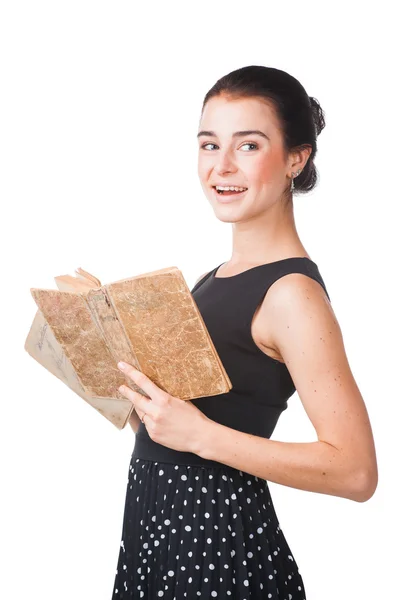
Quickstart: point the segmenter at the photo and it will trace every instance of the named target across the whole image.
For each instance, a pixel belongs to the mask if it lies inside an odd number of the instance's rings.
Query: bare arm
[[[135,434],[137,433],[141,422],[139,417],[135,410],[133,410],[131,415],[129,419],[129,424]],[[199,277],[196,281],[194,285],[195,285],[208,273],[205,273]]]
[[[205,431],[196,453],[207,459],[215,460],[273,482],[303,490],[339,496],[361,502],[368,500],[374,493],[378,480],[378,473],[373,436],[365,404],[348,364],[339,325],[320,284],[301,274],[288,274],[273,284],[266,298],[265,317],[274,342],[289,370],[305,410],[315,429],[317,437],[316,441],[302,443],[281,442],[243,433],[211,421]]]
[[[129,419],[129,424],[135,434],[138,432],[139,426],[141,421],[135,409],[134,409]]]

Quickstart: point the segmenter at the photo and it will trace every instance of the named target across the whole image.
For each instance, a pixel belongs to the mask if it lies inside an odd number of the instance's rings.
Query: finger
[[[131,365],[121,362],[118,363],[118,368],[125,374],[148,395],[151,399],[158,398],[163,398],[167,395],[165,391],[160,388],[148,377],[142,372],[136,369]]]
[[[143,413],[149,411],[149,405],[151,401],[141,394],[132,390],[128,386],[122,385],[118,388],[121,393],[131,401],[134,406],[135,410],[139,409]]]
[[[133,407],[139,418],[142,423],[144,423],[144,416],[150,413],[147,413],[141,410],[139,410],[138,406],[133,403]]]

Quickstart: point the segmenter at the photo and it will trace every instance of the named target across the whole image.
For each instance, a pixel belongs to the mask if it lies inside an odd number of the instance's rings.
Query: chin
[[[213,206],[215,216],[219,221],[227,223],[235,223],[240,222],[246,219],[245,215],[243,211],[236,208],[230,207],[229,208],[225,207]]]

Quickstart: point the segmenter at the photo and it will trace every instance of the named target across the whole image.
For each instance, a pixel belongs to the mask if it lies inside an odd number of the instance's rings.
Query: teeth
[[[219,185],[215,186],[217,190],[224,191],[244,191],[248,189],[244,187],[228,186],[217,186]]]

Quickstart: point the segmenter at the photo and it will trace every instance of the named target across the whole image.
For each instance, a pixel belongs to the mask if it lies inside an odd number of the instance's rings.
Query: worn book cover
[[[132,403],[117,390],[122,383],[141,393],[146,394],[117,368],[117,361],[122,360],[142,371],[163,390],[184,400],[227,393],[232,385],[214,346],[200,312],[180,270],[176,267],[170,267],[104,285],[95,277],[82,269],[76,269],[76,277],[68,275],[56,277],[57,290],[30,288],[38,309],[25,343],[25,348],[30,355],[120,429],[124,428],[133,410]]]

